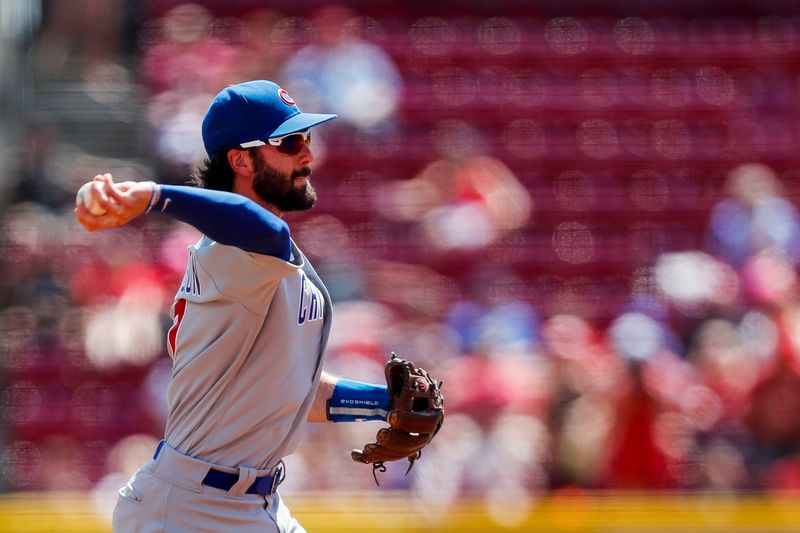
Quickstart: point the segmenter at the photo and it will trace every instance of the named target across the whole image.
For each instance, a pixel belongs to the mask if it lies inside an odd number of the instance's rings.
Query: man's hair
[[[234,174],[228,162],[226,154],[214,156],[204,161],[191,176],[191,182],[194,186],[207,189],[232,192],[234,178]]]

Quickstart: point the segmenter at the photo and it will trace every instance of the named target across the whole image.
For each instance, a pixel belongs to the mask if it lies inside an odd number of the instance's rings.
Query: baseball
[[[76,197],[76,205],[81,203],[88,209],[90,213],[96,216],[102,216],[107,212],[106,209],[99,205],[96,201],[91,192],[93,182],[86,182],[78,191]]]

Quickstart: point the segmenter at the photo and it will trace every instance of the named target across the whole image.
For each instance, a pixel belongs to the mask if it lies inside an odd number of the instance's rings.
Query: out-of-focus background
[[[800,513],[800,295],[798,291],[800,171],[800,8],[795,1],[362,1],[178,0],[1,0],[0,22],[0,531],[108,531],[117,488],[151,455],[165,423],[164,392],[171,370],[164,342],[169,308],[196,230],[158,215],[143,217],[125,228],[89,235],[71,215],[76,189],[98,172],[181,185],[204,156],[199,123],[213,95],[228,84],[265,77],[283,85],[306,112],[338,112],[339,119],[314,130],[316,208],[288,218],[295,238],[325,279],[335,302],[335,323],[327,358],[330,371],[378,383],[390,350],[415,360],[445,382],[448,415],[443,430],[407,477],[404,464],[392,464],[376,488],[369,467],[352,463],[348,451],[372,438],[378,424],[312,425],[300,450],[289,458],[283,496],[308,531],[799,531]]]

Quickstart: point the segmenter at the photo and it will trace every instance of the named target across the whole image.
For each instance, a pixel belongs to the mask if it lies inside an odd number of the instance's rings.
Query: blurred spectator
[[[776,309],[775,305],[767,306],[765,310],[751,310],[743,317],[739,326],[739,337],[750,358],[749,365],[755,368],[747,378],[740,378],[750,386],[750,394],[742,420],[749,432],[753,447],[750,460],[756,485],[776,489],[791,489],[799,486],[794,478],[797,472],[800,456],[800,375],[797,363],[797,351],[795,327],[797,299],[792,304]]]
[[[444,360],[443,379],[447,382],[467,385],[454,388],[448,395],[448,408],[474,417],[481,426],[490,430],[506,413],[523,413],[545,419],[549,406],[551,389],[548,384],[551,372],[550,363],[539,355],[539,318],[534,309],[514,292],[518,279],[509,271],[495,265],[487,265],[476,269],[464,294],[457,300],[451,302],[444,319],[444,323],[458,342],[460,356]]]
[[[389,56],[378,46],[360,38],[365,19],[344,4],[333,4],[321,8],[313,14],[311,36],[317,41],[302,48],[286,61],[280,76],[287,88],[312,111],[326,109],[339,114],[340,119],[360,128],[367,129],[393,117],[403,90],[403,82],[398,70]]]
[[[656,422],[663,412],[658,403],[648,392],[643,383],[640,363],[633,363],[630,367],[630,378],[627,389],[616,405],[613,414],[606,451],[608,455],[603,458],[602,467],[596,482],[598,487],[618,489],[660,489],[679,487],[675,474],[670,471],[669,458],[657,441]]]
[[[782,307],[798,299],[798,282],[796,270],[789,257],[779,250],[773,248],[769,248],[748,257],[741,268],[741,277],[743,292],[750,304]]]
[[[383,214],[389,218],[414,223],[425,243],[435,251],[473,251],[482,249],[512,231],[525,226],[529,221],[534,206],[529,193],[505,164],[495,158],[484,156],[458,159],[444,159],[433,162],[412,179],[398,182],[390,190],[390,203]]]
[[[237,50],[211,31],[214,19],[208,8],[194,3],[182,3],[169,10],[163,17],[149,22],[141,33],[142,44],[145,48],[140,73],[149,91],[156,95],[169,91],[177,91],[183,95],[215,91],[222,85],[239,81],[229,79],[236,73],[237,59]]]
[[[277,79],[277,73],[281,65],[292,52],[306,42],[304,31],[294,31],[293,25],[303,19],[292,19],[283,16],[274,9],[264,8],[256,8],[240,18],[229,18],[221,19],[221,27],[215,32],[227,36],[227,40],[237,43],[236,68],[238,79],[244,80],[259,79]]]
[[[627,373],[623,361],[604,342],[599,332],[586,320],[574,315],[556,315],[542,322],[541,333],[544,353],[553,366],[553,378],[549,381],[552,400],[549,418],[553,441],[552,485],[556,487],[574,485],[590,487],[595,486],[607,459],[608,440],[614,420],[614,407],[617,400],[627,389]]]
[[[148,120],[155,133],[152,145],[163,166],[161,178],[181,183],[187,180],[188,171],[205,157],[199,127],[210,100],[220,87],[241,81],[238,71],[239,59],[237,47],[222,38],[231,35],[216,35],[211,31],[215,19],[207,8],[193,3],[182,3],[169,10],[164,16],[148,23],[139,34],[144,50],[141,71],[143,82],[151,93],[148,108]]]
[[[703,374],[705,383],[723,400],[723,418],[741,421],[749,411],[752,393],[754,389],[776,362],[777,350],[777,331],[768,319],[762,327],[767,326],[771,328],[771,334],[757,335],[758,341],[759,353],[752,350],[743,342],[748,336],[745,329],[740,329],[735,322],[722,318],[711,317],[700,325],[694,333],[687,355],[688,360]]]
[[[539,353],[539,337],[540,319],[535,309],[525,298],[524,289],[527,282],[509,267],[492,263],[476,265],[468,275],[463,277],[465,282],[460,297],[451,302],[444,317],[444,322],[458,339],[460,352],[464,354],[486,354],[490,356],[516,355],[529,356]]]
[[[694,315],[706,313],[713,309],[722,309],[735,306],[741,294],[741,281],[734,269],[729,265],[704,252],[698,251],[663,253],[655,259],[654,279],[659,293],[667,303],[683,312]]]
[[[783,195],[781,183],[773,170],[764,164],[752,163],[739,166],[729,173],[726,185],[727,198],[718,203],[712,210],[709,232],[709,249],[715,255],[727,261],[736,268],[741,267],[748,258],[762,251],[769,249],[787,256],[794,266],[800,257],[800,221],[797,210]]]
[[[610,336],[616,350],[627,362],[630,379],[616,406],[615,421],[611,434],[610,453],[605,471],[600,479],[600,485],[617,488],[690,488],[699,484],[697,464],[700,447],[699,437],[702,433],[711,430],[719,420],[721,413],[719,398],[705,384],[700,373],[670,349],[668,335],[663,326],[643,315],[627,314],[615,319],[610,328]]]
[[[554,404],[555,433],[559,439],[554,473],[556,486],[575,484],[590,487],[641,489],[690,487],[698,484],[695,469],[701,433],[712,428],[720,416],[719,402],[715,394],[703,384],[702,377],[668,348],[670,337],[663,326],[645,315],[630,312],[613,321],[606,335],[602,335],[580,318],[567,316],[553,317],[544,324],[543,336],[547,352],[557,366],[557,400]]]

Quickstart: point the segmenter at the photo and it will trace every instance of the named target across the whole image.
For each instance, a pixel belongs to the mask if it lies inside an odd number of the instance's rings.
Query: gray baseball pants
[[[270,474],[270,472],[246,468],[238,469],[239,480],[227,491],[207,486],[201,483],[211,467],[232,473],[238,470],[213,465],[184,455],[165,445],[156,457],[135,472],[128,484],[121,488],[113,515],[113,532],[118,533],[217,533],[227,532],[248,533],[307,533],[290,514],[277,491],[269,496],[245,493],[256,477]]]

